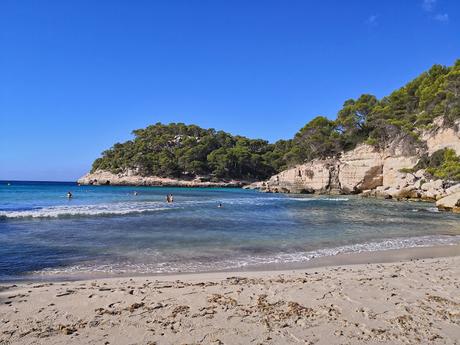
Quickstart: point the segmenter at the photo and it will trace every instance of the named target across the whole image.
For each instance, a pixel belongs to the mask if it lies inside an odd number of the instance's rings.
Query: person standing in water
[[[74,196],[72,194],[69,190],[67,193],[67,198],[70,199]]]

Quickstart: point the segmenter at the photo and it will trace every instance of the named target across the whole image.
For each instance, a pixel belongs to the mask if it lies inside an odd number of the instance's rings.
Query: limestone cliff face
[[[167,186],[190,187],[241,187],[247,183],[240,181],[233,181],[235,180],[228,181],[214,182],[208,181],[204,178],[197,177],[197,178],[188,180],[180,179],[164,178],[151,176],[146,177],[137,175],[132,171],[128,171],[124,173],[116,174],[107,171],[99,170],[93,173],[89,173],[80,178],[77,182],[84,185],[120,185],[143,186]]]
[[[434,121],[432,130],[427,130],[422,133],[422,140],[426,141],[428,154],[431,154],[439,149],[448,148],[454,149],[457,153],[457,155],[460,154],[460,120],[456,121],[453,126],[444,126],[442,118],[438,118]]]
[[[383,158],[382,154],[373,147],[368,145],[360,145],[354,150],[344,153],[341,158],[322,160],[318,159],[295,167],[284,171],[270,178],[265,184],[262,190],[276,192],[299,193],[327,193],[342,194],[359,193],[364,190],[373,188],[382,185]]]
[[[313,193],[315,192],[324,193],[330,190],[336,186],[330,185],[336,182],[331,178],[336,170],[337,172],[338,161],[331,159],[332,160],[313,161],[291,169],[286,170],[270,178],[266,184],[269,190],[273,189],[274,192],[305,193]]]
[[[355,149],[341,154],[339,158],[334,158],[322,160],[317,159],[284,171],[257,185],[259,189],[270,192],[305,193],[361,194],[367,196],[401,199],[415,198],[429,200],[439,200],[453,193],[460,191],[460,184],[449,181],[435,180],[422,170],[412,173],[406,173],[403,169],[409,169],[414,167],[422,155],[426,153],[431,154],[439,149],[452,148],[460,155],[460,120],[452,127],[444,127],[438,118],[433,129],[421,133],[421,142],[409,136],[403,136],[396,138],[383,149],[377,149],[372,146],[364,144],[358,145]]]
[[[340,188],[344,193],[357,193],[363,190],[372,189],[378,186],[382,185],[383,158],[382,154],[373,147],[368,145],[360,145],[353,150],[343,154],[338,165]]]

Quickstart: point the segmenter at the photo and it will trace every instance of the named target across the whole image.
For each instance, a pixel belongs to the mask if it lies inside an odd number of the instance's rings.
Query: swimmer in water
[[[137,196],[138,194],[138,192],[136,190],[133,194],[135,195],[133,196]]]
[[[69,192],[67,192],[67,198],[70,199],[74,196],[72,194],[69,190]]]
[[[224,207],[223,206],[222,203],[219,203],[217,207],[220,208]]]

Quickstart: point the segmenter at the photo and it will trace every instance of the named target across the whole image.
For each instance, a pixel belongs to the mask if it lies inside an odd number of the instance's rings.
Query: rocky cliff
[[[421,131],[419,141],[409,135],[396,138],[381,149],[363,143],[351,151],[343,152],[338,158],[317,159],[281,172],[268,180],[253,186],[267,192],[335,194],[361,194],[365,196],[400,199],[421,199],[434,201],[439,200],[438,205],[442,209],[460,210],[458,200],[448,200],[450,206],[442,208],[442,199],[450,195],[458,195],[460,191],[460,186],[458,182],[437,179],[432,176],[422,169],[409,172],[418,162],[423,155],[429,155],[440,149],[451,148],[460,156],[460,120],[452,126],[447,126],[442,123],[442,119],[436,119],[432,129]]]

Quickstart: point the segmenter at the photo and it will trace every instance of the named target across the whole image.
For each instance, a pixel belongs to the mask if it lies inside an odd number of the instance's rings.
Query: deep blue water
[[[238,189],[209,188],[205,189],[146,187],[80,186],[73,183],[39,182],[0,182],[0,279],[12,279],[38,277],[43,278],[98,272],[109,275],[126,273],[133,274],[234,269],[267,263],[302,262],[315,257],[346,252],[367,251],[460,242],[460,217],[454,214],[437,212],[433,204],[417,202],[397,202],[365,199],[355,196],[312,196],[268,194]],[[169,193],[173,193],[175,202],[167,205],[164,197]],[[75,196],[69,201],[66,196],[69,190]]]

